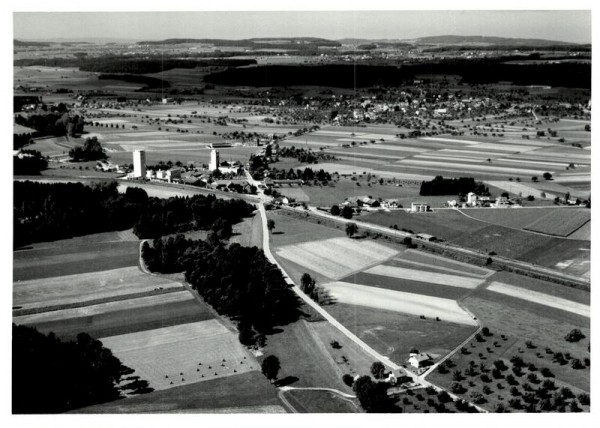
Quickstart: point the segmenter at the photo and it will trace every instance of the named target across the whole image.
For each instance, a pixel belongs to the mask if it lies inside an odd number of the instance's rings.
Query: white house
[[[415,368],[418,369],[432,365],[433,363],[431,356],[425,353],[411,353],[408,360],[409,364]]]

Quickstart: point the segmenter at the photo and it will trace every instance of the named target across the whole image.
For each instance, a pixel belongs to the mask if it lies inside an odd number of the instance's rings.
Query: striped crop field
[[[397,255],[398,251],[383,245],[367,240],[360,241],[347,238],[333,238],[329,239],[313,241],[279,247],[275,253],[281,257],[320,274],[331,279],[340,278],[359,271]]]

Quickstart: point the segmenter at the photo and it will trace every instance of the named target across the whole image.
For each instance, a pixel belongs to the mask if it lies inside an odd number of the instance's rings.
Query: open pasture
[[[258,365],[238,341],[237,337],[215,319],[191,323],[103,338],[102,342],[126,365],[133,368],[140,377],[148,381],[151,387],[157,390],[167,389],[186,384],[224,377],[259,369]]]
[[[173,325],[206,320],[213,317],[208,308],[199,302],[186,290],[168,293],[116,301],[69,309],[56,310],[28,315],[12,317],[14,323],[34,326],[43,333],[53,332],[59,337],[66,340],[74,339],[78,333],[85,332],[96,338],[125,334],[144,330],[161,328]]]
[[[139,241],[131,241],[102,242],[80,243],[76,241],[69,243],[70,239],[46,243],[39,243],[32,249],[23,249],[13,252],[13,281],[19,281],[100,271],[131,266],[137,266],[139,255]]]
[[[356,399],[350,399],[342,397],[332,392],[319,390],[291,390],[285,392],[285,397],[299,413],[358,413],[361,411],[359,403]]]
[[[476,327],[453,323],[436,321],[432,319],[421,319],[417,316],[364,306],[346,304],[338,302],[327,307],[328,311],[346,327],[379,353],[388,357],[397,364],[405,364],[410,350],[414,347],[420,351],[435,355],[445,355],[453,349],[473,332]]]
[[[324,285],[328,292],[337,302],[369,307],[419,316],[423,315],[429,318],[434,318],[438,317],[443,321],[469,325],[476,325],[476,323],[454,300],[384,289],[345,282],[332,282]]]
[[[182,284],[159,277],[145,274],[136,267],[128,267],[116,269],[47,278],[20,281],[13,283],[13,307],[24,309],[43,308],[71,304],[79,304],[117,296],[122,296],[159,290],[183,288]]]
[[[369,240],[358,241],[347,238],[331,238],[326,240],[313,241],[280,247],[275,251],[278,256],[299,264],[330,278],[340,278],[353,272],[362,270],[371,265],[379,263],[398,254],[396,250]]]

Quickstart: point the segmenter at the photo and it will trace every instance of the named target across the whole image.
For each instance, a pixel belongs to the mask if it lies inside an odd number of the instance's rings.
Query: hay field
[[[126,365],[133,368],[140,377],[148,381],[155,390],[161,390],[191,383],[224,377],[259,369],[257,364],[239,342],[236,336],[215,319],[128,334],[103,338],[102,342]]]
[[[542,305],[551,307],[574,313],[585,317],[590,318],[590,306],[547,294],[525,289],[512,285],[494,281],[489,285],[487,286],[487,290],[525,300]]]
[[[74,411],[70,413],[90,413],[107,414],[140,413],[217,413],[222,412],[233,413],[284,413],[285,411],[277,397],[277,391],[261,373],[256,371],[251,371],[236,376],[220,377],[202,382],[192,383],[137,396],[128,397],[127,399],[91,406]]]
[[[15,282],[13,286],[13,306],[18,306],[23,309],[40,308],[92,301],[117,296],[123,296],[136,293],[149,292],[160,289],[175,289],[184,287],[179,283],[155,276],[150,276],[141,272],[136,266],[103,271]]]
[[[371,265],[381,262],[398,254],[396,250],[369,240],[358,241],[347,238],[332,238],[328,239],[279,247],[275,252],[278,256],[308,268],[329,278],[340,278],[353,272],[362,270]]]
[[[476,325],[475,321],[453,300],[396,291],[343,282],[333,282],[323,285],[337,302],[369,307],[419,316],[424,315],[429,318],[439,317],[443,321],[451,322],[468,325]]]

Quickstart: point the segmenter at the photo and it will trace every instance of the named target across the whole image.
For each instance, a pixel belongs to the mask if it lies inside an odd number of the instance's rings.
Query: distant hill
[[[246,47],[252,49],[280,48],[287,49],[313,47],[315,48],[320,46],[327,47],[338,47],[342,45],[339,42],[320,38],[308,37],[293,37],[285,38],[256,38],[235,40],[223,39],[207,39],[185,38],[177,38],[153,41],[141,41],[137,43],[140,45],[163,45],[186,44],[208,44],[217,47]]]
[[[542,47],[546,46],[569,45],[575,45],[577,44],[565,42],[540,39],[495,37],[481,36],[468,36],[446,35],[442,35],[440,36],[432,36],[413,39],[411,41],[417,44],[456,45],[465,45],[469,44],[478,45],[495,45],[518,46],[537,46]]]
[[[50,43],[41,42],[25,41],[14,39],[14,47],[49,47]]]

